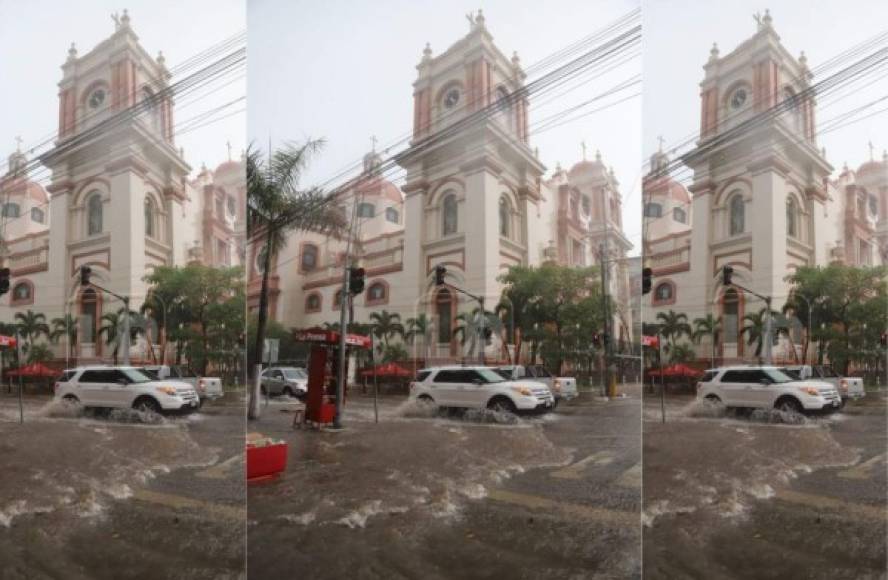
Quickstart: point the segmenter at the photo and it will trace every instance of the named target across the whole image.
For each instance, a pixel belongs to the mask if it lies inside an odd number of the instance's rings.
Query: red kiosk
[[[312,344],[307,370],[308,374],[307,393],[305,401],[305,413],[302,422],[323,425],[332,423],[335,417],[337,381],[339,370],[339,358],[340,336],[338,332],[315,328],[295,332],[295,341]],[[369,337],[353,334],[345,334],[346,349],[359,348],[368,349],[372,348],[372,342]],[[346,357],[345,375],[348,375],[348,361]]]

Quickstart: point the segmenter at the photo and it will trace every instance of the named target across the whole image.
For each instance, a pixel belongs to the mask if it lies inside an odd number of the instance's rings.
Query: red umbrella
[[[408,370],[394,363],[388,363],[361,372],[361,375],[366,377],[377,376],[384,376],[407,377],[412,376],[412,373]]]
[[[683,364],[676,364],[663,368],[662,373],[663,377],[685,377],[694,378],[700,376],[702,373],[693,368]],[[652,370],[647,373],[651,376],[660,376],[660,370]]]
[[[59,375],[58,371],[52,369],[41,363],[35,363],[6,372],[8,376],[37,377],[46,377],[51,378]]]

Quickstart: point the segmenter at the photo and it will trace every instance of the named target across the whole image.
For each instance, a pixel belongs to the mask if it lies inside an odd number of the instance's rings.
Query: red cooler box
[[[283,472],[286,468],[288,451],[288,445],[285,441],[271,444],[259,446],[253,443],[248,443],[246,448],[247,458],[247,480],[253,480],[263,479],[276,476]]]

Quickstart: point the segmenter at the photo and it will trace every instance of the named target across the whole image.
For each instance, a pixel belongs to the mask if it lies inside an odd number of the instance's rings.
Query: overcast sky
[[[60,0],[0,1],[0,75],[4,90],[4,112],[0,117],[0,154],[5,173],[6,156],[15,149],[15,137],[21,135],[26,149],[58,131],[58,84],[62,75],[61,66],[65,61],[70,44],[74,41],[81,56],[114,32],[111,14],[128,8],[133,28],[147,52],[154,56],[162,49],[169,69],[195,54],[245,29],[245,0],[202,0],[183,2],[168,0],[145,0],[70,2]],[[230,141],[235,156],[245,147],[246,111],[182,135],[176,144],[185,148],[185,156],[196,174],[203,161],[212,169],[227,158],[226,142]],[[183,97],[173,119],[180,123],[245,94],[245,77],[238,81],[213,91],[198,100],[198,93]],[[245,103],[225,109],[225,114],[244,108]],[[220,85],[237,76],[230,75]]]
[[[426,41],[436,56],[469,32],[466,14],[481,8],[495,43],[508,57],[517,50],[524,68],[605,26],[638,6],[637,0],[553,0],[548,2],[503,0],[418,1],[412,2],[330,0],[326,2],[281,0],[250,0],[248,7],[249,60],[248,85],[249,96],[248,134],[257,144],[322,137],[328,142],[323,152],[316,158],[304,180],[306,185],[322,183],[362,157],[371,148],[371,135],[376,135],[381,145],[393,143],[413,128],[413,84]],[[582,158],[581,142],[586,141],[589,159],[600,148],[604,162],[614,167],[624,198],[624,228],[638,251],[640,236],[641,103],[639,97],[530,138],[550,174],[558,161],[567,169]],[[530,123],[588,99],[640,72],[641,58],[637,59],[548,103],[544,95],[535,109],[531,99]],[[605,104],[641,91],[638,87],[600,102]]]
[[[848,0],[812,3],[808,0],[774,0],[758,2],[747,0],[644,0],[644,142],[645,160],[657,147],[657,136],[664,136],[667,151],[671,145],[699,132],[700,116],[699,85],[712,43],[716,41],[723,56],[755,33],[757,27],[752,15],[770,8],[774,28],[786,49],[796,57],[804,50],[812,69],[832,57],[888,29],[888,3],[883,0]],[[879,160],[883,149],[888,148],[888,111],[820,136],[818,145],[826,147],[828,159],[839,172],[845,160],[853,170],[869,158],[868,142],[872,140]],[[819,101],[817,114],[818,124],[885,95],[886,80],[882,80],[864,88],[851,88]],[[888,72],[884,70],[855,86],[861,86]],[[888,102],[884,101],[867,111],[872,112],[886,108]],[[838,94],[852,93],[842,99]],[[826,75],[835,73],[838,69],[831,69]],[[814,83],[826,77],[814,77]]]

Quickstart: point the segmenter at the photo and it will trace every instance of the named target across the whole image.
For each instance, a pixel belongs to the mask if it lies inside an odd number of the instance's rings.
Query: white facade
[[[94,282],[118,294],[131,296],[131,308],[137,310],[145,299],[147,289],[143,278],[157,265],[183,265],[193,260],[217,266],[241,264],[245,237],[245,182],[243,161],[226,161],[213,172],[203,169],[193,181],[188,178],[191,169],[175,146],[173,117],[174,101],[167,88],[170,77],[161,55],[154,59],[143,50],[125,12],[116,23],[114,33],[82,57],[71,46],[59,86],[59,132],[54,148],[39,159],[52,176],[46,189],[20,173],[28,161],[20,151],[10,156],[9,171],[0,181],[5,213],[3,236],[5,265],[11,269],[11,292],[0,301],[0,319],[12,322],[16,312],[31,310],[45,315],[48,321],[70,314],[80,318],[80,342],[71,350],[63,339],[55,347],[57,355],[90,360],[108,356],[95,334],[103,314],[123,307],[114,297],[79,286],[78,268],[91,266]],[[147,106],[139,115],[91,134],[92,129],[141,102]],[[133,357],[143,354],[135,347]]]
[[[611,259],[611,292],[619,306],[613,324],[615,338],[631,339],[628,263],[623,259],[631,246],[622,232],[622,203],[617,180],[597,153],[594,160],[582,160],[566,172],[559,167],[547,180],[544,166],[528,142],[528,102],[519,96],[525,78],[517,54],[509,59],[495,46],[479,12],[468,34],[435,58],[426,46],[414,85],[414,131],[410,147],[396,158],[407,174],[402,188],[373,175],[381,159],[373,151],[365,157],[364,172],[340,196],[347,217],[357,199],[361,226],[352,253],[367,273],[366,291],[355,299],[355,321],[367,322],[371,312],[383,310],[400,314],[402,321],[424,314],[433,321],[428,356],[443,358],[464,356],[452,334],[457,314],[475,309],[478,303],[451,290],[436,289],[433,270],[440,264],[448,269],[447,281],[485,299],[485,308],[492,311],[501,298],[502,285],[497,278],[513,265],[537,266],[547,260],[576,266],[597,264],[605,237]],[[338,304],[334,299],[341,286],[345,241],[299,231],[275,259],[270,278],[270,316],[287,327],[306,328],[340,320]],[[492,103],[500,103],[497,113],[482,120],[475,120],[446,139],[429,139]],[[249,296],[251,307],[257,307],[260,278],[253,250]],[[486,352],[495,358],[503,345],[492,344]]]
[[[657,313],[671,310],[687,314],[690,321],[710,314],[723,317],[724,332],[716,353],[728,360],[751,358],[739,334],[744,315],[764,308],[764,302],[738,289],[723,289],[720,272],[725,265],[733,266],[735,282],[773,299],[772,309],[780,311],[791,290],[786,278],[799,266],[825,265],[834,261],[857,265],[875,265],[888,262],[888,154],[880,161],[871,158],[855,172],[846,168],[833,179],[833,168],[817,145],[816,99],[799,97],[813,81],[804,56],[795,59],[782,45],[768,15],[761,19],[755,34],[724,57],[713,46],[701,86],[701,136],[696,147],[681,160],[694,174],[688,189],[659,170],[669,161],[663,153],[653,155],[650,174],[645,178],[645,257],[654,277],[652,293],[645,298],[645,320],[654,323]],[[780,103],[788,104],[786,111],[737,137],[726,138],[739,123]],[[775,359],[792,357],[792,345],[785,339],[774,351]],[[697,354],[708,359],[713,345],[704,341]]]

